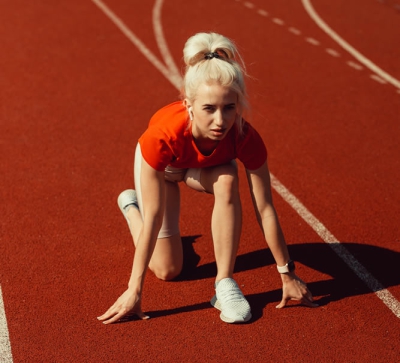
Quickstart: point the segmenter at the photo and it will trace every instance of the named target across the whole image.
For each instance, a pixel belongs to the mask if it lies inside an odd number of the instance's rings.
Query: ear
[[[184,99],[184,104],[187,109],[189,116],[190,120],[192,121],[193,119],[193,115],[192,106],[188,99]]]

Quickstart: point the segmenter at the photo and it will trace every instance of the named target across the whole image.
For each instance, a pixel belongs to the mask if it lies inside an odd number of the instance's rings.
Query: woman
[[[217,33],[198,33],[187,40],[184,50],[184,59],[186,66],[183,89],[183,101],[173,103],[159,110],[150,121],[148,128],[140,138],[136,149],[134,170],[136,190],[126,190],[118,197],[118,204],[128,223],[136,249],[128,288],[99,320],[106,324],[117,321],[127,314],[136,314],[143,319],[148,318],[141,310],[142,292],[145,274],[148,266],[159,279],[171,280],[181,272],[183,261],[182,243],[179,228],[179,215],[180,199],[178,182],[183,182],[197,191],[213,194],[215,199],[212,217],[212,234],[217,270],[215,284],[216,294],[211,300],[211,304],[221,311],[220,318],[227,323],[247,322],[251,317],[250,306],[232,276],[241,232],[241,204],[238,187],[237,158],[244,164],[255,210],[258,220],[280,272],[283,285],[283,299],[277,307],[282,309],[290,299],[300,300],[308,306],[315,306],[312,296],[304,283],[296,276],[272,201],[266,148],[261,138],[254,128],[241,117],[246,107],[246,94],[244,78],[244,65],[232,41]]]

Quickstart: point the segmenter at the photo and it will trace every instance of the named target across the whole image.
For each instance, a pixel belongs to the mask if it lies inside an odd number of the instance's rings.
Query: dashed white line
[[[244,2],[244,6],[250,9],[254,9],[255,5],[253,3],[249,2]]]
[[[361,65],[352,61],[348,61],[347,64],[348,65],[356,70],[361,70],[364,68]]]
[[[275,24],[283,26],[285,23],[282,19],[278,18],[273,18],[272,20]]]
[[[328,54],[334,57],[340,57],[340,53],[335,50],[330,48],[327,48],[325,49]]]
[[[320,42],[317,40],[313,38],[309,37],[308,38],[307,36],[306,41],[309,43],[316,46],[320,45]]]
[[[291,27],[287,30],[290,30],[288,31],[296,35],[300,35],[301,33],[302,32],[298,29],[293,27]]]
[[[10,342],[8,329],[3,300],[1,286],[0,287],[0,363],[12,363],[13,361]]]
[[[313,20],[332,38],[343,48],[353,55],[358,61],[376,73],[378,77],[370,77],[374,80],[382,84],[391,83],[400,90],[400,81],[399,81],[382,70],[352,47],[341,38],[331,29],[328,26],[318,15],[313,8],[311,4],[311,0],[302,0],[303,5]],[[326,53],[334,57],[339,57],[342,55],[335,50],[329,48],[325,48]],[[310,37],[306,37],[305,41],[313,45],[318,46],[321,44],[318,40]],[[355,70],[360,70],[364,68],[361,65],[350,61],[346,63]],[[298,28],[290,27],[287,29],[293,34],[298,36],[302,33]],[[276,24],[281,26],[285,25],[285,21],[275,17],[271,20]],[[242,4],[250,9],[256,9],[256,7],[252,2],[246,1]],[[269,13],[263,9],[257,9],[257,13],[262,16],[265,17],[269,16]],[[241,2],[241,0],[236,0],[237,2]]]
[[[256,12],[259,12],[257,13],[263,16],[266,17],[268,16],[268,12],[262,9],[260,9]]]
[[[375,74],[371,74],[370,77],[372,79],[377,82],[381,84],[385,84],[387,83],[386,80],[383,79]]]
[[[323,30],[334,40],[342,47],[357,59],[361,63],[375,73],[380,77],[393,85],[399,89],[400,89],[400,81],[396,79],[387,73],[372,62],[359,52],[343,39],[326,24],[319,16],[314,9],[312,5],[310,0],[302,0],[303,5],[306,10],[310,16],[321,29]]]

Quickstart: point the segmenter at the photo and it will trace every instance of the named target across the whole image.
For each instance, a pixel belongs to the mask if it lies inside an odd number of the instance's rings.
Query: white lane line
[[[275,177],[271,173],[271,185],[277,192],[325,242],[329,244],[338,255],[353,271],[384,303],[399,319],[400,317],[400,304],[391,293],[362,266],[355,258],[317,218]],[[170,72],[160,72],[179,90],[179,85],[181,81],[177,82],[172,76]],[[146,52],[142,52],[149,61],[158,69],[161,69],[155,65],[161,62],[154,63],[154,59]],[[123,31],[124,35],[133,34],[129,29],[129,32]],[[141,42],[133,42],[137,47]],[[100,0],[91,0],[97,3]]]
[[[163,64],[157,58],[145,45],[123,22],[120,18],[115,15],[101,0],[92,0],[98,7],[121,31],[137,48],[164,76],[172,82],[175,87],[180,87],[180,76],[178,77],[174,74]]]
[[[271,183],[274,188],[280,195],[303,219],[333,250],[349,267],[369,288],[373,292],[377,295],[390,310],[400,319],[400,302],[373,276],[369,272],[325,226],[283,185],[279,182],[277,178],[271,175]]]
[[[326,24],[319,16],[315,11],[312,5],[310,0],[302,0],[303,5],[310,16],[317,24],[324,31],[343,48],[356,58],[359,62],[363,64],[376,74],[381,78],[390,83],[396,87],[400,89],[400,81],[390,75],[376,65],[371,61],[364,56],[343,39]]]
[[[1,284],[0,286],[0,363],[12,363],[13,361],[9,336],[6,317],[2,295]]]
[[[175,79],[180,79],[180,73],[169,51],[169,49],[164,36],[162,25],[161,16],[161,12],[163,1],[161,0],[157,0],[154,6],[153,11],[153,26],[158,46],[163,58],[165,63]]]

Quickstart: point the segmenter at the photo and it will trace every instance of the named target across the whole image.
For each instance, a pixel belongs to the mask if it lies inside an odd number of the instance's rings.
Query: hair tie
[[[204,59],[220,58],[222,57],[216,52],[209,52],[204,54]]]

